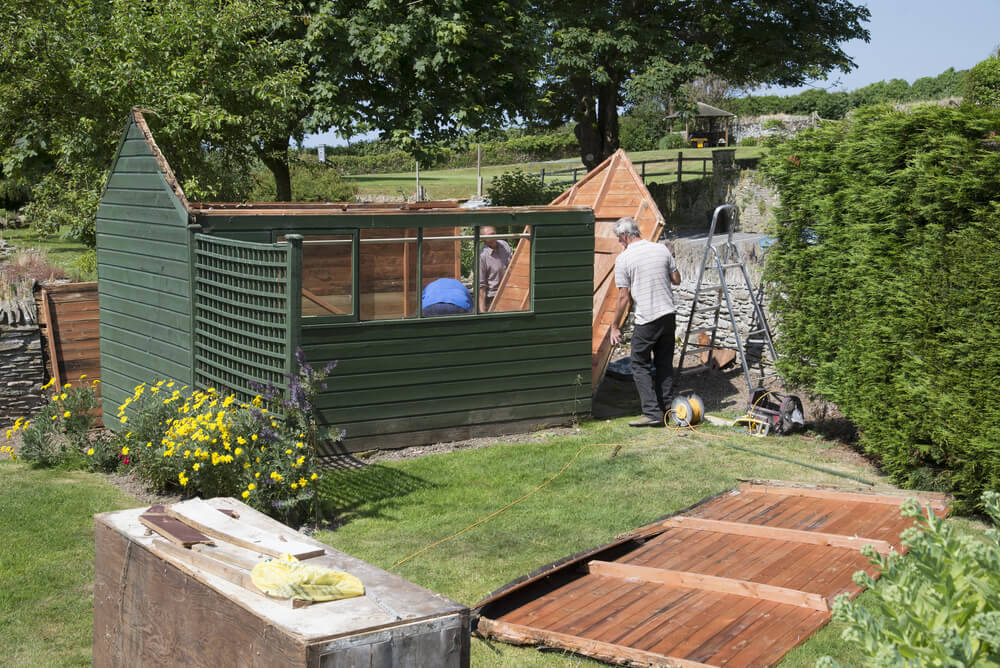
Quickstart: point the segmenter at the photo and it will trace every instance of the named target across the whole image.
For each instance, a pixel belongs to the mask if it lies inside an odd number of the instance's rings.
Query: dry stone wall
[[[22,302],[8,302],[0,305],[0,426],[6,427],[13,423],[17,417],[32,415],[44,402],[40,388],[45,381],[45,371],[40,334],[34,302],[31,298]]]

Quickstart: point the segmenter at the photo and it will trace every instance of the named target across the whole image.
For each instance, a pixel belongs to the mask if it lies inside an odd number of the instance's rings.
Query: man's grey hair
[[[621,217],[615,224],[614,231],[616,238],[624,234],[631,238],[640,238],[641,234],[638,226],[634,218],[630,216]]]

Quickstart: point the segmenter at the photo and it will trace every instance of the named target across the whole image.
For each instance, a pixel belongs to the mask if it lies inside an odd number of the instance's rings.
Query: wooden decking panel
[[[861,589],[852,582],[856,570],[878,574],[852,541],[883,541],[900,551],[899,533],[913,522],[898,515],[902,499],[848,493],[839,498],[832,490],[798,494],[783,488],[774,490],[765,485],[748,485],[708,500],[677,516],[664,519],[628,534],[625,539],[588,552],[511,589],[509,594],[496,594],[481,604],[482,629],[498,638],[514,642],[540,642],[615,663],[644,660],[678,661],[682,665],[771,666],[830,620],[829,606],[837,594],[857,595]],[[549,579],[555,572],[572,577],[562,586]],[[948,510],[946,500],[940,499],[933,511],[943,514]]]

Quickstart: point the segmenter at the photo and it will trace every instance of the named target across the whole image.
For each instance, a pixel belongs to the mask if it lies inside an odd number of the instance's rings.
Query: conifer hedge
[[[901,112],[885,106],[861,109],[851,118],[802,133],[772,151],[763,166],[779,190],[782,204],[776,211],[778,243],[771,252],[766,272],[775,287],[770,301],[777,317],[782,371],[788,381],[810,389],[836,403],[860,430],[862,447],[878,458],[895,481],[905,486],[951,492],[969,509],[986,489],[1000,490],[1000,154],[991,136],[1000,129],[1000,112],[968,105],[957,109],[925,106]]]

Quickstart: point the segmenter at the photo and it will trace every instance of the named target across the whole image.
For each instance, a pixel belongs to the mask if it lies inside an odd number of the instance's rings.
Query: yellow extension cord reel
[[[704,403],[700,397],[691,390],[687,390],[679,393],[673,400],[668,414],[670,422],[675,426],[680,427],[692,427],[700,423],[705,416]]]

